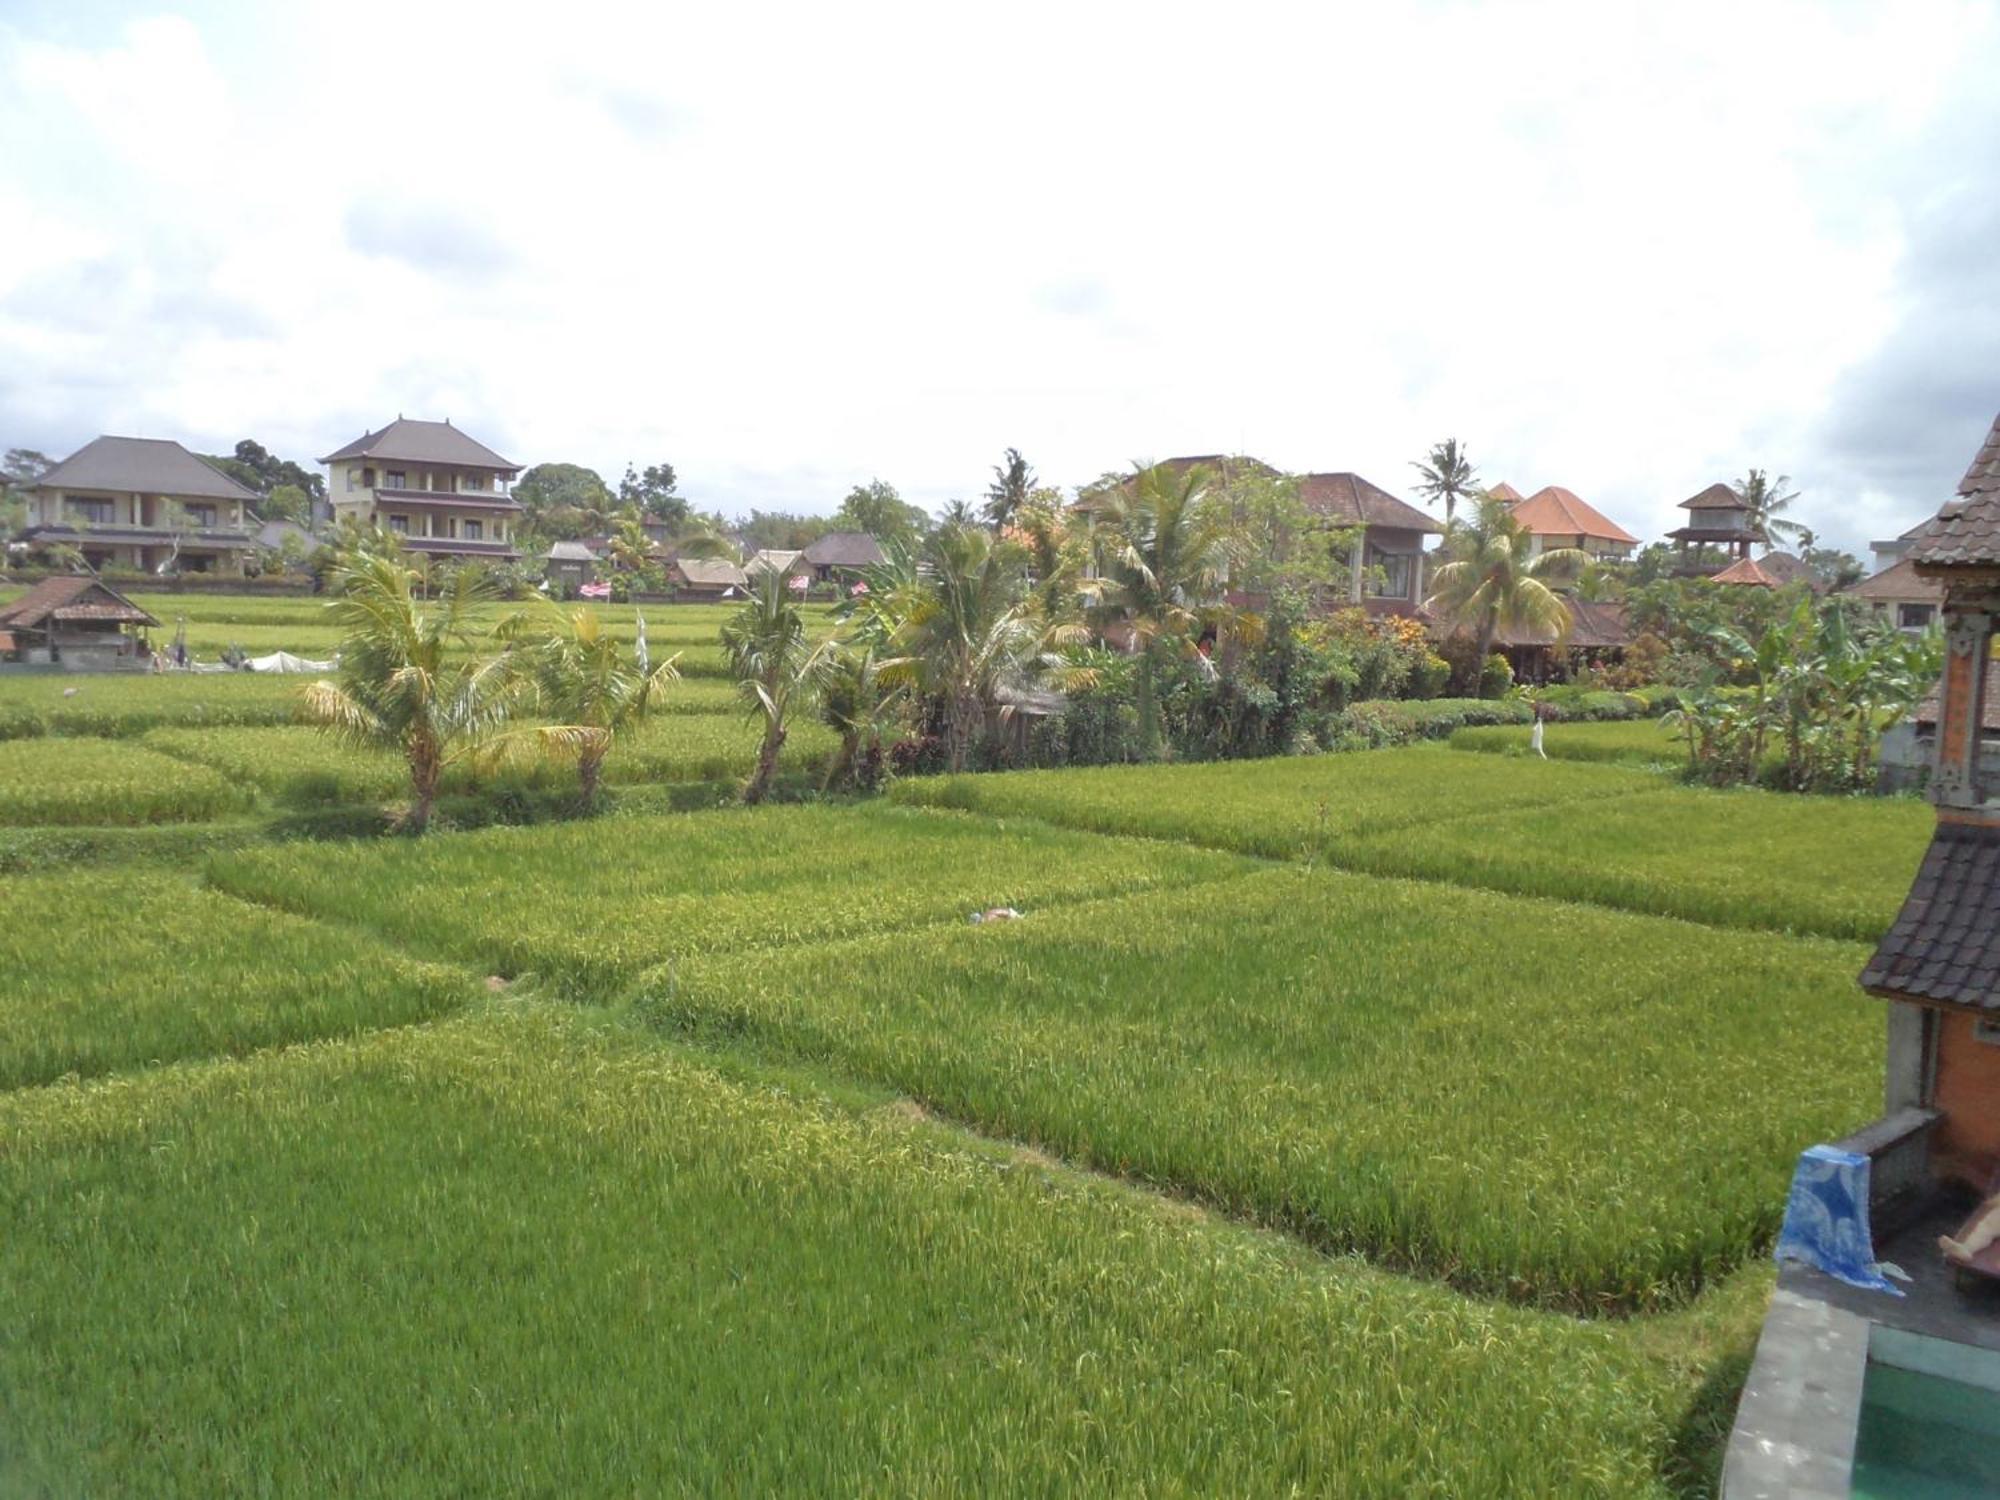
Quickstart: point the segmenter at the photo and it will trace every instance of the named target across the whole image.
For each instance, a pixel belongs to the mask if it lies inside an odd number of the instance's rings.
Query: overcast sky
[[[0,0],[0,442],[64,454],[100,431],[171,437],[210,451],[252,435],[286,457],[313,458],[398,414],[451,419],[518,462],[672,463],[699,504],[830,511],[850,485],[880,475],[927,508],[980,495],[1003,446],[1020,446],[1046,481],[1069,486],[1140,457],[1241,450],[1294,470],[1352,469],[1401,494],[1431,441],[1461,437],[1489,482],[1566,485],[1648,539],[1676,523],[1676,502],[1753,464],[1791,474],[1821,535],[1856,549],[1935,510],[2000,408],[2000,4],[1540,4],[831,6],[380,3],[137,6],[93,0]]]

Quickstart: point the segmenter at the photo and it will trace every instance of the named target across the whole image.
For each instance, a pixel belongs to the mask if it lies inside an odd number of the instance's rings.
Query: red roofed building
[[[1512,516],[1531,533],[1531,557],[1546,551],[1570,548],[1582,550],[1598,561],[1617,561],[1629,558],[1638,545],[1638,539],[1566,488],[1550,484],[1524,500],[1516,500],[1510,507]],[[1488,493],[1496,494],[1510,488],[1503,485]]]

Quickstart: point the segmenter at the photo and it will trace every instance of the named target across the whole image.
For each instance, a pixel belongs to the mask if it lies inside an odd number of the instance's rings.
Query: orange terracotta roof
[[[1503,481],[1490,487],[1486,492],[1490,497],[1510,503],[1518,503],[1524,498],[1521,493],[1509,484]]]
[[[1611,521],[1572,492],[1562,487],[1550,485],[1511,507],[1512,516],[1532,532],[1550,535],[1571,535],[1597,538],[1636,545],[1638,539]]]
[[[1711,577],[1710,581],[1715,583],[1775,588],[1781,587],[1780,581],[1753,559],[1746,557]]]

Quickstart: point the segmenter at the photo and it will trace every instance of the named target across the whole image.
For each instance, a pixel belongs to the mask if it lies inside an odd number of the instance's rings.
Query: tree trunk
[[[772,719],[767,722],[767,728],[752,777],[744,788],[743,799],[746,805],[756,805],[762,801],[768,790],[778,758],[788,732],[780,720]]]
[[[1485,664],[1492,651],[1493,643],[1497,629],[1497,611],[1489,609],[1482,615],[1476,637],[1475,672],[1472,690],[1474,696],[1480,696],[1483,681]]]
[[[1148,762],[1159,761],[1161,753],[1153,653],[1150,643],[1142,652],[1139,665],[1138,700],[1142,756]]]
[[[436,745],[427,738],[410,742],[405,748],[411,777],[412,804],[404,825],[410,832],[421,834],[427,830],[436,797],[441,770],[441,759]]]
[[[954,774],[964,771],[975,737],[975,724],[983,715],[982,706],[976,694],[960,691],[953,694],[947,705],[946,732],[947,771]]]
[[[586,812],[594,809],[599,788],[603,756],[602,752],[586,751],[579,755],[578,770],[581,805]]]

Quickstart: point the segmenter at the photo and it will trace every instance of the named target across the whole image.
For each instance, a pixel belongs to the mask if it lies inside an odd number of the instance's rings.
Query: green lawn
[[[31,739],[0,742],[0,825],[18,826],[103,824],[116,825],[202,821],[240,809],[249,801],[243,789],[207,767],[190,765],[139,746],[94,739],[65,740]]]
[[[69,1073],[94,1074],[175,1059],[242,1052],[277,1043],[346,1033],[429,1018],[464,1002],[473,988],[464,975],[400,957],[372,938],[260,908],[203,889],[171,870],[97,869],[0,881],[0,1089],[45,1082]]]
[[[964,920],[973,909],[1010,904],[1035,911],[1114,893],[1226,878],[1245,868],[1243,861],[1206,851],[1095,837],[1029,823],[997,829],[981,820],[915,810],[794,806],[485,831],[423,840],[284,846],[217,854],[209,869],[218,887],[286,909],[366,926],[426,956],[464,961],[506,975],[534,973],[570,992],[610,997],[646,966],[707,951],[795,944],[808,953],[829,937]]]
[[[641,981],[642,1010],[664,1025],[707,1039],[747,1037],[786,1056],[877,1079],[978,1127],[1191,1194],[1307,1237],[1489,1293],[1593,1311],[1668,1303],[1763,1248],[1775,1230],[1797,1150],[1865,1124],[1879,1098],[1882,1009],[1852,984],[1865,954],[1853,945],[1690,931],[1684,924],[1290,867],[1231,881],[1031,914],[1023,921],[680,963]]]
[[[1529,1495],[1657,1495],[1687,1395],[1682,1379],[1612,1327],[1510,1310],[1273,1242],[945,1139],[892,1113],[858,1117],[707,1073],[659,1047],[533,1015],[500,1015],[137,1079],[0,1096],[0,1284],[7,1286],[9,1337],[0,1341],[0,1418],[12,1491],[103,1495],[999,1493]]]
[[[1401,750],[1156,767],[1110,767],[930,778],[897,784],[893,793],[901,801],[963,808],[999,816],[1032,817],[1072,827],[1181,840],[1283,859],[1338,849],[1358,835],[1449,820],[1497,808],[1553,804],[1576,805],[1661,790],[1658,778],[1619,768],[1561,764],[1538,767],[1535,775],[1503,762],[1452,754],[1440,746]]]
[[[1749,791],[1672,790],[1643,798],[1536,808],[1428,823],[1344,843],[1333,852],[1334,861],[1370,873],[1419,876],[1493,889],[1597,903],[1728,927],[1753,927],[1875,941],[1894,920],[1935,823],[1930,807],[1910,799],[1809,797]],[[1519,765],[1496,757],[1464,755],[1454,759],[1473,764]],[[1538,763],[1515,772],[1530,778],[1555,768]]]

